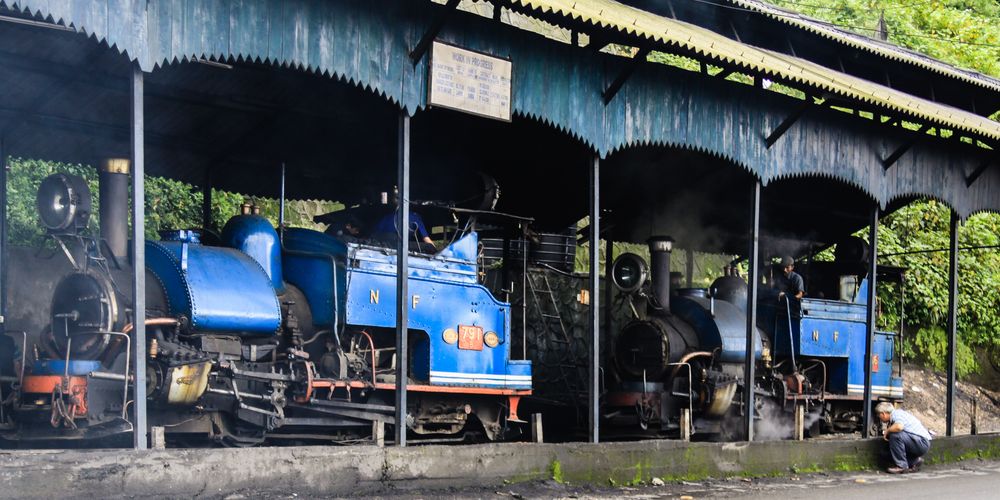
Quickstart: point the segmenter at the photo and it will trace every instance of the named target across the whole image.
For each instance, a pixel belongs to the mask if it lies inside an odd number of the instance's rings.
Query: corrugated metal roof
[[[800,13],[780,8],[758,0],[727,0],[733,5],[760,13],[774,19],[836,41],[845,45],[867,51],[889,59],[900,61],[930,70],[947,76],[978,85],[991,90],[1000,91],[1000,80],[971,70],[963,69],[914,51],[896,45],[842,29],[829,23],[809,17]]]
[[[835,71],[807,60],[743,44],[701,27],[667,18],[610,0],[512,0],[512,2],[541,13],[550,13],[664,44],[683,48],[717,61],[801,84],[905,114],[942,126],[1000,140],[1000,123],[975,114],[913,96],[861,78]]]

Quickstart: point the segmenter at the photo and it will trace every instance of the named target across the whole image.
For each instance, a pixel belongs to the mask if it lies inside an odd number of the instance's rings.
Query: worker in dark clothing
[[[801,309],[801,300],[804,295],[804,280],[798,273],[794,272],[794,259],[788,255],[782,258],[781,264],[783,269],[783,274],[774,281],[778,291],[779,308],[782,302],[786,302],[787,312],[790,317],[799,317]]]
[[[929,451],[931,438],[931,434],[918,419],[908,412],[895,408],[893,404],[888,402],[882,402],[877,405],[875,411],[879,419],[883,424],[887,424],[883,436],[888,445],[893,464],[886,471],[893,474],[916,472],[924,461],[922,457]]]
[[[783,275],[778,277],[776,281],[776,285],[779,291],[779,300],[782,300],[786,295],[798,301],[804,296],[804,280],[798,273],[794,272],[794,258],[787,256],[782,258]]]
[[[356,242],[360,239],[363,227],[358,218],[350,215],[345,221],[332,224],[325,232],[340,239],[345,242]]]
[[[385,243],[394,243],[400,234],[396,224],[399,202],[398,190],[394,185],[392,193],[392,202],[397,208],[383,215],[374,226],[371,233],[374,238]],[[419,213],[411,210],[409,214],[407,237],[414,236],[418,252],[434,252],[436,248]],[[389,200],[389,192],[381,192],[381,204],[387,205]]]

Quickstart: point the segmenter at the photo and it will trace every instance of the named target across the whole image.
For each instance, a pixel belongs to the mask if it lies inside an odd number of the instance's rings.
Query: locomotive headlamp
[[[648,273],[648,267],[645,261],[638,255],[631,253],[625,253],[617,258],[612,265],[611,273],[613,282],[621,291],[628,293],[636,291],[641,287],[646,280]]]
[[[444,331],[442,336],[445,343],[449,344],[453,344],[457,342],[459,337],[458,333],[455,329],[449,328]]]
[[[500,343],[500,339],[497,333],[491,331],[484,334],[484,342],[488,347],[493,348],[497,347]]]
[[[42,224],[52,232],[64,232],[77,233],[87,226],[91,209],[91,194],[86,182],[82,177],[59,173],[46,177],[39,186],[36,197],[36,205]]]

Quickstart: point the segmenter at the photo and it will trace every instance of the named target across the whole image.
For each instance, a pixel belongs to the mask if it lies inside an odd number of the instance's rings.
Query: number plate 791
[[[483,351],[483,343],[484,335],[483,328],[479,326],[475,326],[459,325],[458,332],[459,334],[458,349]]]

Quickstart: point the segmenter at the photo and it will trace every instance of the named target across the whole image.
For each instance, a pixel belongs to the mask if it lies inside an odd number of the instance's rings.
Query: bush
[[[941,372],[947,368],[947,333],[939,327],[919,328],[916,334],[910,337],[904,348],[908,355],[915,356],[927,366]],[[956,349],[956,372],[960,378],[977,372],[979,368],[973,349],[966,343],[962,337],[958,335]]]
[[[54,173],[65,173],[81,176],[86,180],[91,191],[92,207],[88,232],[95,236],[99,230],[99,191],[97,170],[92,166],[17,158],[9,160],[8,191],[7,190],[9,241],[14,246],[35,247],[46,245],[47,239],[38,217],[36,205],[36,192],[43,179]],[[147,239],[159,239],[158,230],[165,229],[199,228],[202,223],[202,196],[200,188],[178,181],[165,178],[145,176],[145,231]],[[342,204],[329,202],[292,200],[286,206],[286,224],[291,227],[303,227],[322,230],[323,226],[312,222],[312,216],[343,208]],[[239,206],[245,199],[244,195],[212,189],[212,213],[216,229],[221,229],[227,220],[239,212]],[[261,207],[261,213],[276,225],[279,211],[279,200],[255,198],[255,202]]]

